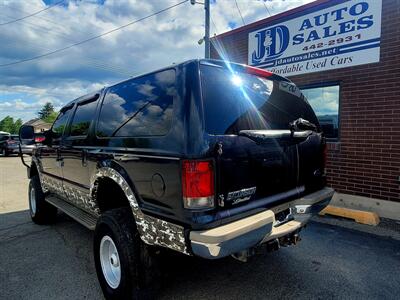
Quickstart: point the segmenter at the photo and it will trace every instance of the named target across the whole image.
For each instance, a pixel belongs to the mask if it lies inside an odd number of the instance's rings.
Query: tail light
[[[35,137],[35,143],[40,143],[44,141],[45,139],[45,137]]]
[[[17,143],[17,142],[13,140],[9,140],[8,139],[7,144],[13,144]]]
[[[182,166],[182,186],[184,207],[190,209],[205,209],[214,207],[214,169],[211,161],[206,161],[184,160]]]

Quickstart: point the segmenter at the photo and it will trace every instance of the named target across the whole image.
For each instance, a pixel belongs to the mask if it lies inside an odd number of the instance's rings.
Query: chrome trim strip
[[[86,146],[74,146],[71,148],[80,149],[88,149],[88,150],[92,149],[97,150],[125,151],[129,152],[130,151],[144,150],[143,149],[135,148],[115,147],[106,147]],[[106,151],[101,153],[106,153],[120,155],[127,155],[136,157],[151,158],[167,159],[172,160],[178,160],[182,159],[180,157],[172,156],[152,155],[143,154],[127,153],[114,153],[109,151]],[[96,151],[94,152],[88,152],[91,153],[97,153],[101,151]]]

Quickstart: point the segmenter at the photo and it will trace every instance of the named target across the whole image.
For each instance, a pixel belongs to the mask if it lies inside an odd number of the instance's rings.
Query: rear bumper
[[[33,150],[35,149],[35,145],[23,145],[22,147],[21,145],[21,150],[23,154],[32,154]],[[19,148],[18,151],[19,153]]]
[[[194,255],[209,259],[215,259],[224,257],[255,246],[296,232],[304,226],[308,222],[311,217],[319,212],[328,205],[335,191],[329,187],[323,189],[295,200],[240,220],[218,227],[203,231],[191,231],[189,236],[192,250]],[[278,224],[275,219],[275,213],[286,209],[291,208],[291,216],[292,220]]]
[[[15,146],[11,147],[10,146],[6,148],[6,151],[11,154],[15,154],[19,153],[19,147],[13,147]]]

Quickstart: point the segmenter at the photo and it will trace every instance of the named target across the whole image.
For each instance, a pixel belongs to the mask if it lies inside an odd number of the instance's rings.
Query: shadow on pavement
[[[217,299],[316,298],[378,298],[395,299],[400,292],[400,277],[396,276],[400,262],[400,242],[395,240],[340,227],[317,223],[312,223],[302,234],[303,240],[296,247],[283,248],[279,251],[255,257],[247,263],[242,263],[229,258],[216,261],[210,261],[169,253],[165,254],[163,287],[160,292],[160,299]],[[92,233],[63,214],[59,214],[57,223],[50,226],[41,226],[31,223],[29,212],[25,211],[0,214],[0,299],[102,299],[102,295],[95,272],[92,251]]]

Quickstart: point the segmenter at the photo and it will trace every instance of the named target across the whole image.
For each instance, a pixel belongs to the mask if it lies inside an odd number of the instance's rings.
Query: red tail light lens
[[[45,139],[45,137],[35,137],[35,141],[36,143],[40,143],[44,141]]]
[[[183,197],[184,207],[190,209],[201,209],[210,208],[214,206],[214,172],[213,165],[211,161],[196,161],[184,160],[182,166],[182,181]]]

